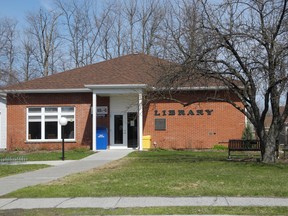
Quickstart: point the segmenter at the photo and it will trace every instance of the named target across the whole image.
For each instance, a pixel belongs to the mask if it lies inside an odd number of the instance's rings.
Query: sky
[[[47,9],[49,9],[53,1],[51,0],[0,0],[0,18],[6,17],[13,18],[17,20],[21,23],[24,23],[23,19],[25,19],[25,15],[30,11],[38,11],[41,7]]]

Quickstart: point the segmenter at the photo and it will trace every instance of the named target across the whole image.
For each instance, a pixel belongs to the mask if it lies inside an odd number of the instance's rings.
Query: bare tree
[[[123,5],[119,2],[114,2],[112,5],[113,10],[110,11],[109,15],[109,19],[107,19],[107,21],[109,20],[111,25],[109,29],[110,29],[109,33],[110,41],[110,45],[109,47],[111,51],[108,53],[110,53],[112,57],[119,57],[125,54],[128,54],[130,49],[129,46],[129,40],[127,39],[129,36],[127,29],[127,25],[125,25],[125,17],[122,11],[123,11]]]
[[[223,84],[241,100],[243,107],[234,102],[228,98],[214,97],[202,98],[203,101],[214,100],[228,102],[245,115],[255,127],[257,135],[260,140],[262,153],[264,162],[270,163],[275,161],[275,157],[276,141],[288,115],[288,41],[288,17],[287,0],[244,0],[240,1],[236,0],[227,0],[220,4],[213,5],[204,0],[200,1],[195,1],[196,10],[201,17],[201,21],[196,25],[190,27],[184,31],[178,32],[190,40],[179,40],[182,37],[174,36],[181,58],[182,70],[170,75],[171,80],[187,79],[192,76],[196,75],[217,80]],[[265,128],[264,122],[269,109],[271,109],[273,119],[268,132]],[[190,35],[194,32],[199,33],[197,43],[192,43],[196,39]],[[280,105],[285,105],[285,110],[281,113],[279,109]],[[190,103],[197,102],[192,100]]]
[[[93,1],[74,1],[65,2],[60,0],[56,0],[56,4],[60,10],[64,19],[62,24],[65,29],[62,36],[68,44],[69,50],[69,54],[76,67],[79,67],[88,64],[94,63],[99,49],[99,30],[102,24],[98,18],[95,11],[95,6]]]
[[[117,3],[107,3],[103,9],[98,18],[95,14],[94,17],[96,27],[97,25],[98,32],[97,30],[97,35],[99,38],[97,42],[98,42],[97,51],[99,51],[99,56],[106,60],[111,59],[113,56],[113,47],[114,45],[112,41],[113,35],[113,30],[116,18],[115,15],[114,11],[118,11],[112,8],[117,8]]]
[[[35,60],[34,55],[36,47],[35,46],[29,39],[25,38],[22,42],[22,61],[21,68],[23,71],[23,80],[26,81],[38,77],[36,76],[40,76],[37,73],[37,69],[35,65]]]
[[[165,12],[164,14],[165,11],[160,1],[156,1],[150,0],[152,1],[142,1],[139,9],[138,16],[139,19],[141,24],[140,32],[141,36],[141,49],[142,53],[151,54],[151,50],[153,46],[156,46],[156,41],[159,36],[160,35],[157,35],[160,30],[160,26],[164,18]]]
[[[37,49],[34,50],[34,55],[39,65],[41,72],[43,76],[47,76],[55,72],[55,61],[52,61],[60,42],[59,40],[58,27],[58,22],[59,14],[54,11],[48,12],[40,9],[38,13],[34,14],[30,13],[27,17],[27,21],[29,25],[29,27],[26,32],[31,40],[34,40],[37,44]]]
[[[6,18],[0,21],[0,58],[1,82],[5,82],[2,84],[12,84],[16,82],[17,82],[17,72],[15,64],[16,50],[16,37],[17,33],[16,29],[17,23],[16,21],[11,19]]]
[[[130,53],[134,53],[135,51],[135,44],[137,41],[137,39],[135,37],[135,27],[136,25],[140,20],[137,16],[138,1],[132,0],[128,0],[130,1],[125,2],[125,6],[123,11],[127,20],[128,24],[128,28],[129,42],[129,51]]]

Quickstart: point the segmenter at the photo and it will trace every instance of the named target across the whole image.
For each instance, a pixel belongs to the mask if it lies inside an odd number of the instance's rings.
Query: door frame
[[[139,136],[138,119],[138,113],[136,112],[127,112],[127,147],[130,148],[138,148],[139,142],[138,143]],[[129,122],[129,113],[131,117],[131,113],[133,116],[133,122]],[[131,135],[132,134],[132,147],[131,144],[128,142],[130,141],[129,139]],[[132,130],[132,131],[129,131],[129,129]],[[133,123],[133,127],[131,124]],[[136,132],[135,130],[136,128]],[[131,132],[131,134],[129,133]]]
[[[110,118],[110,148],[128,148],[127,130],[127,112],[113,112],[115,113],[111,113]],[[123,117],[123,127],[122,131],[123,135],[123,143],[121,144],[115,144],[115,128],[114,119],[115,115],[122,115]]]

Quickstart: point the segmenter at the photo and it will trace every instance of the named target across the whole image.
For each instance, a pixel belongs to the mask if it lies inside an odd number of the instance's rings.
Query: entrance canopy
[[[97,149],[97,139],[96,135],[97,125],[97,95],[102,96],[110,96],[110,131],[108,132],[110,136],[110,148],[125,148],[137,146],[142,150],[143,120],[143,110],[142,97],[143,91],[147,86],[144,84],[119,84],[115,85],[85,85],[85,87],[91,89],[92,93],[92,120],[93,124],[92,129],[93,133],[93,141],[92,148],[95,152]],[[137,140],[137,143],[134,142]]]

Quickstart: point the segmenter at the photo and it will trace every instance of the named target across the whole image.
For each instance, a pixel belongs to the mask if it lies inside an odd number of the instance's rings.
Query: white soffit
[[[94,93],[99,94],[121,94],[138,93],[142,93],[142,90],[148,86],[145,84],[116,84],[110,85],[110,84],[108,85],[85,85],[85,87],[90,89],[93,90]]]

